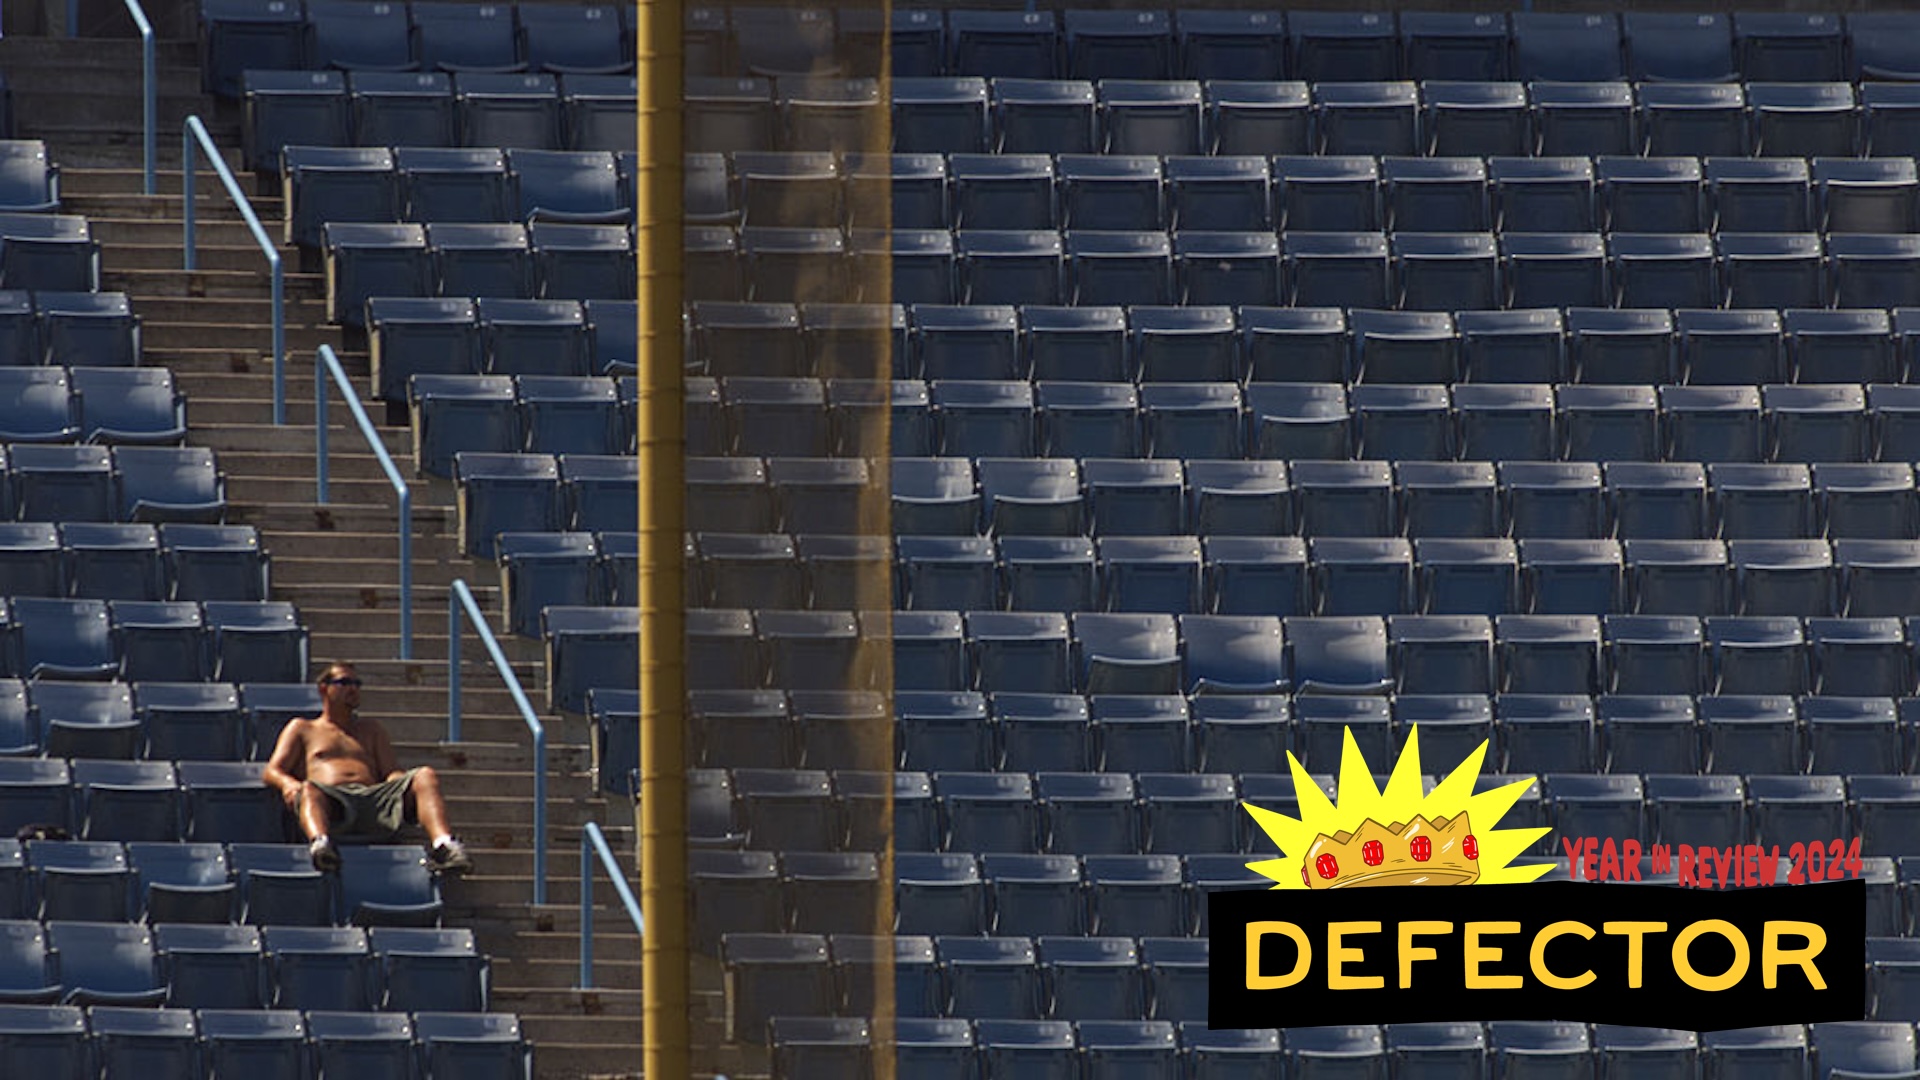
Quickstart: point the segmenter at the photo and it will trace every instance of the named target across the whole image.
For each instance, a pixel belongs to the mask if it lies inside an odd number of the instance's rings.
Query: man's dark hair
[[[357,668],[353,663],[345,661],[334,661],[323,666],[315,681],[315,686],[324,693],[324,688],[330,679],[336,671],[352,674],[357,674]]]

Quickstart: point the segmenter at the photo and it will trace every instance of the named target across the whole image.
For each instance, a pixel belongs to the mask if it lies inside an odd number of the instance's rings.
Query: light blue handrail
[[[358,429],[372,450],[396,495],[398,515],[399,591],[399,660],[412,660],[412,569],[411,546],[412,521],[410,488],[395,465],[364,409],[349,379],[330,346],[322,344],[316,352],[314,376],[315,393],[316,499],[322,505],[329,503],[329,473],[328,399],[327,386],[329,376],[347,405]]]
[[[595,855],[605,869],[636,932],[644,934],[642,912],[598,824],[590,821],[583,826],[580,847],[580,989],[591,989],[593,985],[593,869]]]
[[[547,746],[545,729],[529,702],[519,681],[464,579],[455,579],[450,589],[447,676],[448,692],[448,742],[462,742],[461,650],[463,615],[471,622],[495,669],[499,673],[532,737],[534,754],[534,829],[533,904],[544,904],[546,899],[547,805],[546,791]]]
[[[281,256],[209,135],[200,118],[196,115],[188,117],[183,126],[183,164],[182,187],[184,214],[184,266],[189,272],[197,268],[195,239],[196,223],[195,200],[196,142],[205,155],[268,261],[271,277],[272,301],[273,397],[273,420],[276,425],[286,423],[285,380],[285,323],[284,280]]]

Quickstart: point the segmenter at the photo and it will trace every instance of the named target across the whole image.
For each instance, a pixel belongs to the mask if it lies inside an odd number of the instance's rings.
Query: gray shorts
[[[313,784],[334,802],[336,809],[333,820],[341,834],[389,839],[396,835],[405,824],[415,820],[407,806],[406,795],[418,768],[407,771],[404,775],[376,784]]]

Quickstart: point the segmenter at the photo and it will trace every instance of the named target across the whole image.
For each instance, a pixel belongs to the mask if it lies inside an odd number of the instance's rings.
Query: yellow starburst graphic
[[[1550,869],[1550,863],[1511,865],[1511,861],[1548,833],[1548,828],[1493,828],[1534,781],[1528,778],[1475,794],[1473,790],[1487,747],[1485,740],[1429,792],[1423,792],[1416,724],[1383,790],[1375,785],[1372,773],[1349,728],[1344,735],[1336,804],[1330,801],[1291,752],[1287,757],[1296,788],[1300,817],[1296,819],[1246,802],[1242,804],[1285,855],[1281,858],[1249,863],[1248,867],[1275,881],[1275,889],[1308,889],[1303,876],[1306,858],[1317,842],[1344,833],[1352,835],[1370,823],[1377,831],[1382,823],[1407,824],[1419,819],[1436,823],[1466,815],[1475,824],[1479,884],[1532,882]]]

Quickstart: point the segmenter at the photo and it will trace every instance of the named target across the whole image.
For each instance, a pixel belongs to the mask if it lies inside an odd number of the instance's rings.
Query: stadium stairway
[[[87,216],[102,247],[102,289],[126,291],[142,321],[146,365],[170,367],[188,399],[189,444],[213,448],[227,480],[230,522],[254,524],[272,555],[272,599],[293,601],[310,631],[313,660],[353,659],[369,682],[367,707],[390,727],[402,761],[440,769],[454,822],[475,855],[478,873],[446,885],[447,925],[471,926],[492,962],[492,1007],[519,1014],[542,1080],[639,1074],[639,942],[603,880],[596,891],[595,990],[578,990],[578,843],[583,822],[598,820],[632,879],[634,833],[628,808],[602,799],[594,789],[585,720],[543,715],[549,738],[548,904],[533,906],[530,740],[513,703],[470,630],[462,650],[465,741],[448,744],[446,670],[449,583],[464,577],[491,618],[498,614],[497,570],[459,553],[452,484],[413,476],[408,433],[376,407],[369,413],[414,492],[414,661],[398,662],[398,575],[393,492],[336,394],[330,411],[331,501],[315,504],[312,356],[320,344],[332,344],[359,388],[366,388],[367,352],[324,322],[321,276],[298,272],[298,253],[286,248],[288,424],[273,426],[269,283],[263,257],[211,172],[197,179],[199,271],[181,271],[180,129],[184,115],[199,113],[237,171],[240,142],[234,108],[199,96],[191,42],[161,43],[160,192],[141,195],[138,43],[9,38],[0,42],[0,63],[15,88],[21,135],[45,139],[62,172],[64,210]],[[537,642],[504,638],[503,645],[532,701],[542,701],[545,673]],[[252,177],[240,174],[261,220],[277,236],[281,208],[277,197],[252,195]]]

